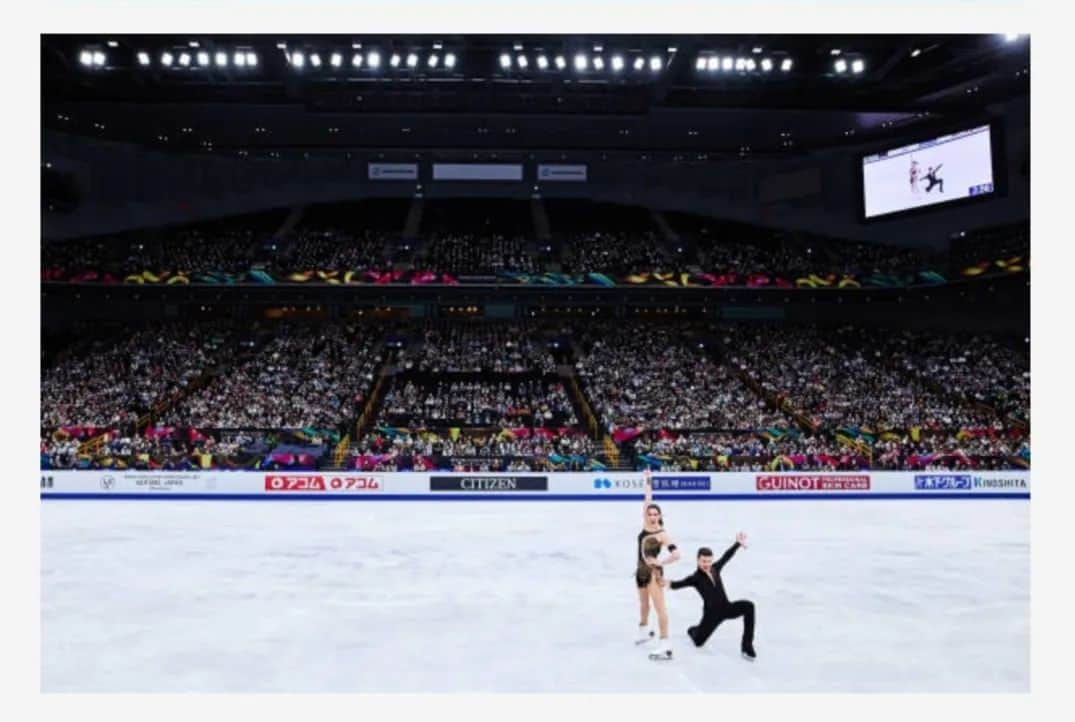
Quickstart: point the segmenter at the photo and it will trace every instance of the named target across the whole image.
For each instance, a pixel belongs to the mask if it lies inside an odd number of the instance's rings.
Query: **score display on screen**
[[[865,218],[869,219],[916,208],[935,205],[993,193],[995,188],[992,158],[991,128],[987,125],[866,156],[862,160]]]

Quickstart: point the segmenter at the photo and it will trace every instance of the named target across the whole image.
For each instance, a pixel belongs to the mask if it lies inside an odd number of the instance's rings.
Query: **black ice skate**
[[[741,653],[744,659],[753,662],[756,658],[756,654],[752,644],[744,644],[741,648]]]

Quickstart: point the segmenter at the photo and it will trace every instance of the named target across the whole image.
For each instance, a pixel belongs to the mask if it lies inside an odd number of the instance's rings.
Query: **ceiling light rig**
[[[729,74],[744,75],[770,74],[776,67],[776,63],[773,58],[766,56],[757,59],[754,55],[725,55],[715,51],[702,52],[696,57],[694,67],[697,72],[709,76],[725,76]],[[781,65],[781,71],[786,72],[791,70],[793,60],[789,57],[777,58]],[[753,51],[762,51],[759,47]]]

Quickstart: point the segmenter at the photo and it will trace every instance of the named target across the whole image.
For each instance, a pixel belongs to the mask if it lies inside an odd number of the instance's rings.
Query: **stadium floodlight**
[[[785,58],[782,62],[781,67],[781,72],[788,72],[792,69],[793,65],[793,61],[789,58]]]
[[[756,70],[757,65],[756,61],[752,58],[748,58],[746,62],[746,70],[752,72]]]
[[[252,51],[248,51],[246,54],[246,63],[248,67],[256,67],[258,63],[258,59],[256,53]]]
[[[414,53],[409,53],[406,59],[406,63],[409,68],[413,68],[417,66],[418,62],[418,56]]]
[[[98,50],[93,52],[93,62],[94,66],[100,67],[104,65],[106,60],[106,57],[103,51]]]
[[[713,72],[719,70],[720,65],[720,61],[719,57],[715,56],[711,56],[706,62],[705,66],[708,71]]]
[[[847,62],[843,59],[839,59],[834,63],[835,71],[839,74],[846,72],[847,68]]]
[[[635,71],[639,71],[644,68],[645,62],[642,57],[637,57],[633,65]]]
[[[510,56],[506,53],[502,53],[499,57],[499,62],[501,69],[509,69],[511,64],[511,60]]]
[[[587,69],[588,63],[588,59],[586,55],[580,53],[575,56],[574,61],[574,67],[576,71],[583,71]]]
[[[593,65],[595,69],[600,71],[604,69],[604,59],[600,56],[598,56],[593,59]]]
[[[772,61],[768,58],[764,58],[761,62],[761,67],[764,72],[770,72],[773,67]]]
[[[548,59],[543,55],[539,55],[537,58],[537,64],[539,69],[543,70],[547,69],[548,65]]]
[[[851,65],[852,71],[856,74],[861,74],[864,70],[864,61],[861,59],[855,59]]]
[[[291,62],[294,67],[300,68],[304,67],[305,63],[305,57],[304,53],[300,51],[297,51],[292,54],[291,58]]]
[[[79,60],[81,65],[88,67],[92,65],[93,61],[93,55],[91,51],[87,50],[80,51]]]
[[[228,63],[227,53],[223,52],[217,52],[215,55],[215,62],[217,66],[222,67],[226,67]]]
[[[356,68],[362,67],[363,60],[363,56],[359,53],[354,53],[352,60],[352,66]]]
[[[623,70],[625,65],[624,58],[620,55],[616,55],[612,57],[611,66],[614,72],[619,72]]]
[[[150,63],[150,57],[148,53],[144,51],[140,51],[137,55],[137,58],[140,65],[144,66],[148,66]]]
[[[310,56],[310,62],[313,67],[321,67],[321,59],[318,53],[312,53]]]
[[[707,61],[705,57],[699,56],[696,60],[696,70],[699,71],[705,70],[707,66]]]
[[[656,72],[660,70],[662,66],[662,59],[658,56],[652,56],[650,60],[649,66],[651,71]]]
[[[436,68],[439,63],[439,56],[434,53],[429,56],[427,63],[428,67],[432,68]]]
[[[376,51],[372,51],[367,54],[367,58],[366,58],[368,66],[372,68],[376,68],[380,66],[381,60],[380,54]]]
[[[555,63],[558,69],[563,70],[566,66],[566,59],[562,56],[558,55],[555,59]]]
[[[393,53],[390,58],[389,65],[394,68],[399,66],[401,59],[399,55],[395,53]]]
[[[528,67],[528,58],[524,55],[519,55],[516,59],[517,64],[520,68],[525,69]]]
[[[333,52],[330,57],[330,63],[333,67],[338,68],[342,65],[342,55],[337,52]]]
[[[746,59],[742,57],[737,57],[735,64],[735,69],[738,71],[744,71],[746,68]]]
[[[199,66],[204,67],[208,66],[210,61],[210,57],[208,51],[201,51],[197,53],[197,62]]]
[[[236,51],[233,56],[233,64],[237,67],[245,67],[245,54],[241,52]]]
[[[173,62],[173,57],[171,53],[166,51],[161,54],[161,63],[166,67],[170,67]]]
[[[181,52],[178,58],[179,65],[183,67],[188,67],[191,62],[191,57],[187,52]]]
[[[921,54],[922,50],[920,48],[916,48],[911,51],[911,57],[917,57]]]
[[[445,57],[445,66],[448,68],[454,68],[456,61],[456,56],[452,53],[448,53]]]
[[[727,56],[722,59],[722,69],[725,71],[730,71],[733,69],[733,65],[734,61],[732,57]]]
[[[838,48],[834,48],[830,50],[831,57],[832,56],[838,56],[841,54],[841,50]]]
[[[761,54],[764,50],[760,47],[754,47],[751,51],[755,54]]]

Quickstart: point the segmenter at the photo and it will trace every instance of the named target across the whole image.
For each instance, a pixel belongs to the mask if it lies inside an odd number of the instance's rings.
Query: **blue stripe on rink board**
[[[149,500],[172,501],[388,501],[628,501],[638,503],[643,496],[592,494],[387,494],[377,493],[345,495],[288,493],[274,494],[236,494],[110,493],[54,492],[41,494],[41,500]],[[665,501],[682,500],[702,501],[865,500],[1015,499],[1030,500],[1028,492],[962,493],[937,492],[932,493],[783,493],[770,495],[740,494],[656,494],[655,498]]]

